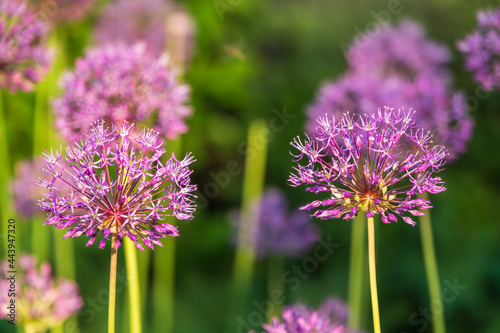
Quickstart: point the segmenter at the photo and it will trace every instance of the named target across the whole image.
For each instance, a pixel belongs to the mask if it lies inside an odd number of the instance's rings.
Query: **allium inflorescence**
[[[47,24],[38,18],[35,13],[27,5],[24,1],[18,0],[1,0],[0,6],[0,89],[6,88],[13,92],[19,90],[29,91],[33,90],[35,83],[41,80],[43,76],[48,72],[52,56],[52,51],[47,48],[47,36],[49,32],[49,28]]]
[[[154,128],[162,135],[168,138],[175,138],[180,134],[186,132],[187,127],[183,120],[191,114],[191,108],[186,105],[189,93],[189,87],[178,82],[176,71],[168,66],[168,61],[167,57],[156,58],[149,56],[144,44],[139,43],[132,46],[121,45],[109,45],[89,50],[85,58],[76,61],[75,70],[63,74],[62,83],[64,94],[53,103],[56,116],[55,124],[65,139],[71,142],[79,140],[84,133],[89,131],[91,123],[103,119],[109,124],[127,121]]]
[[[42,263],[38,271],[36,261],[34,257],[27,255],[21,255],[16,263],[15,287],[16,324],[30,329],[25,331],[40,332],[44,332],[59,325],[71,316],[75,314],[83,306],[83,301],[79,294],[78,287],[73,281],[62,279],[57,280],[51,277],[51,266],[47,263]],[[11,303],[8,290],[12,290],[10,277],[12,277],[12,268],[8,262],[4,261],[1,268],[0,291],[0,306],[5,310]],[[0,318],[6,318],[10,320],[11,318],[7,316],[6,311],[2,310],[0,313]]]
[[[257,223],[254,237],[250,238],[255,242],[255,247],[257,255],[260,259],[267,257],[283,255],[288,256],[300,256],[314,244],[319,238],[320,231],[315,225],[310,223],[307,213],[295,211],[290,214],[287,210],[288,204],[286,198],[282,192],[276,189],[272,188],[265,191],[258,203],[255,204],[253,208],[257,217],[256,221]],[[239,213],[236,219],[237,224],[241,221],[241,217]]]
[[[449,152],[447,159],[452,160],[465,151],[467,142],[472,134],[473,122],[467,112],[467,104],[463,92],[453,92],[450,86],[451,76],[446,68],[451,58],[446,47],[433,42],[426,37],[424,31],[415,23],[404,21],[398,26],[382,25],[374,32],[358,36],[346,52],[349,67],[347,72],[336,81],[325,83],[321,88],[316,99],[308,110],[309,120],[307,124],[307,131],[313,134],[316,128],[316,118],[327,114],[340,118],[344,112],[349,111],[354,113],[369,114],[386,105],[415,110],[415,117],[419,125],[432,133],[436,142],[446,146]]]
[[[345,325],[347,320],[348,311],[346,305],[336,298],[329,298],[316,310],[307,307],[301,304],[297,304],[292,306],[286,306],[282,312],[283,323],[278,318],[273,317],[270,324],[264,324],[262,325],[266,333],[354,333],[354,331],[347,329]]]
[[[463,40],[458,43],[458,47],[465,57],[467,69],[473,73],[475,79],[485,90],[490,91],[494,89],[500,89],[500,7],[494,10],[482,11],[477,12],[477,18],[478,24],[477,29],[467,36]]]
[[[162,245],[159,238],[168,236],[178,236],[177,228],[167,223],[161,222],[169,215],[181,220],[192,219],[195,209],[193,192],[197,186],[190,184],[191,170],[187,167],[195,160],[189,153],[181,162],[173,155],[164,165],[159,158],[166,152],[156,131],[145,129],[135,135],[133,131],[134,126],[126,122],[120,125],[113,125],[112,129],[104,127],[104,120],[94,124],[87,138],[66,148],[64,158],[59,151],[44,154],[46,177],[39,180],[38,185],[48,189],[44,199],[40,201],[41,208],[47,212],[46,225],[53,225],[58,228],[70,228],[64,237],[77,237],[84,234],[90,238],[86,246],[92,245],[98,236],[103,235],[98,247],[103,248],[111,234],[118,234],[117,247],[124,236],[134,241],[137,248],[143,250],[141,243],[151,248]]]
[[[141,41],[146,43],[148,51],[156,55],[160,55],[165,51],[166,35],[166,20],[169,13],[174,10],[174,2],[163,0],[119,0],[108,4],[103,14],[98,23],[95,34],[96,41],[101,45],[112,43],[118,41],[130,44]]]
[[[415,126],[414,112],[395,111],[386,107],[371,115],[345,114],[339,122],[328,116],[318,118],[317,134],[302,139],[298,137],[290,144],[299,151],[294,155],[296,162],[305,161],[294,168],[296,172],[291,174],[289,180],[292,186],[307,185],[307,190],[314,193],[325,192],[329,194],[325,200],[316,200],[300,208],[315,211],[312,215],[324,219],[342,218],[351,220],[361,211],[365,211],[368,218],[380,213],[383,223],[395,222],[400,216],[407,224],[416,225],[406,213],[416,216],[425,215],[420,210],[431,208],[430,201],[414,197],[424,192],[437,193],[446,190],[440,177],[434,177],[432,173],[441,171],[447,152],[443,146],[433,146],[429,132]],[[406,141],[405,146],[401,145],[402,140]],[[412,142],[412,147],[408,147],[408,142]]]

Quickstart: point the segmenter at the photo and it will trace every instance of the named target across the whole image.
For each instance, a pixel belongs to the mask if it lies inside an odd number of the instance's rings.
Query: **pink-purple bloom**
[[[340,120],[328,116],[317,118],[317,132],[302,139],[298,136],[291,144],[296,150],[292,155],[297,165],[288,180],[292,186],[305,185],[308,192],[327,194],[324,199],[316,200],[302,207],[303,210],[314,210],[313,216],[323,219],[343,218],[352,219],[361,211],[365,211],[368,218],[380,213],[383,223],[395,222],[400,218],[412,225],[416,224],[408,214],[415,216],[425,215],[422,211],[430,207],[430,201],[415,196],[425,192],[438,193],[446,190],[440,177],[435,177],[434,173],[441,171],[444,164],[447,152],[443,146],[432,144],[432,135],[426,130],[416,127],[414,112],[395,111],[387,107],[370,114],[344,114]]]
[[[6,310],[13,298],[8,296],[11,288],[11,282],[9,279],[15,270],[15,286],[16,324],[26,328],[26,331],[35,332],[44,332],[59,325],[71,316],[77,313],[83,304],[82,298],[80,297],[78,287],[76,283],[72,281],[64,279],[55,279],[51,277],[51,266],[47,263],[41,263],[40,268],[37,269],[36,259],[32,256],[23,254],[13,263],[6,261],[2,262],[0,285],[0,305],[2,309],[0,312],[0,318],[7,319],[12,319],[6,316]]]
[[[285,195],[277,189],[272,188],[265,191],[258,203],[253,208],[257,217],[257,224],[254,237],[250,238],[255,242],[255,247],[257,255],[260,259],[267,257],[279,256],[281,255],[295,257],[300,256],[312,246],[319,238],[320,232],[318,227],[310,222],[308,214],[298,211],[288,212],[288,204]],[[236,216],[237,223],[241,221],[241,216]]]
[[[151,127],[167,138],[172,139],[187,131],[187,126],[184,121],[191,113],[191,108],[186,104],[189,96],[189,87],[178,82],[176,70],[168,66],[168,59],[164,57],[159,58],[153,57],[147,52],[144,44],[139,43],[132,46],[120,45],[109,45],[89,50],[85,58],[76,60],[75,70],[63,73],[62,81],[63,95],[53,103],[56,116],[55,126],[69,142],[78,141],[84,133],[88,132],[92,123],[98,120],[103,119],[109,124],[127,121],[135,123],[141,126]]]
[[[159,55],[165,51],[167,38],[167,17],[173,12],[177,10],[175,3],[168,0],[118,0],[108,4],[98,23],[95,34],[95,38],[98,44],[103,45],[118,41],[129,44],[141,41],[145,42],[149,52]]]
[[[500,89],[500,8],[492,10],[480,11],[477,14],[478,27],[472,33],[466,36],[463,40],[458,43],[458,49],[464,54],[466,63],[466,68],[473,73],[474,79],[487,91],[496,90]]]
[[[467,112],[467,106],[464,94],[460,92],[453,92],[450,86],[451,76],[446,67],[450,60],[448,49],[427,39],[422,29],[414,23],[406,21],[397,26],[382,25],[376,31],[357,37],[346,53],[349,66],[347,73],[334,82],[327,82],[321,88],[316,99],[309,108],[307,128],[308,133],[315,133],[317,118],[326,114],[340,118],[344,112],[349,111],[354,113],[367,114],[373,113],[380,107],[389,105],[407,109],[415,109],[415,118],[420,127],[430,131],[437,143],[445,145],[449,151],[448,160],[452,160],[465,151],[467,142],[472,134],[473,122]]]
[[[0,6],[0,89],[9,89],[12,93],[18,90],[31,91],[34,89],[34,84],[42,79],[44,75],[48,72],[52,57],[52,51],[47,48],[47,38],[49,31],[48,25],[37,17],[34,11],[30,9],[25,1],[19,0],[1,0]]]
[[[356,332],[346,328],[346,324],[348,312],[346,305],[337,298],[329,298],[316,310],[300,304],[285,307],[282,312],[282,322],[278,317],[273,317],[270,323],[262,325],[266,333],[352,333]]]
[[[190,183],[191,170],[187,167],[196,160],[188,153],[183,160],[177,160],[173,153],[171,158],[163,164],[160,159],[166,150],[161,147],[163,143],[155,130],[143,129],[138,135],[133,131],[134,125],[126,122],[106,128],[103,120],[94,124],[87,138],[66,148],[64,158],[61,151],[45,152],[44,157],[45,165],[44,169],[45,177],[39,180],[38,185],[46,189],[45,197],[40,201],[40,207],[48,213],[45,225],[53,225],[58,228],[70,228],[63,238],[85,235],[89,238],[87,246],[92,245],[98,237],[102,236],[98,246],[103,249],[111,234],[118,236],[117,247],[124,236],[134,241],[138,249],[143,250],[142,243],[152,249],[157,245],[162,246],[159,238],[179,235],[176,227],[164,221],[165,217],[173,216],[180,220],[188,220],[192,218],[196,207],[194,202],[196,186]]]

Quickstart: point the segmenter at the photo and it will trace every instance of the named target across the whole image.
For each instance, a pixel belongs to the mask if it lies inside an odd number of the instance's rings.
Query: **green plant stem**
[[[139,283],[139,273],[138,269],[136,249],[133,241],[125,237],[124,241],[126,266],[127,272],[127,280],[129,311],[130,328],[132,333],[142,333],[141,311],[142,313]]]
[[[366,229],[365,218],[363,214],[358,214],[352,222],[351,244],[350,263],[348,299],[350,314],[348,321],[348,327],[352,329],[360,329],[361,327],[362,306],[365,293],[364,281],[365,271],[365,253],[366,249],[365,242]]]
[[[117,249],[116,245],[117,239],[117,233],[112,233],[111,249],[110,270],[109,294],[108,315],[108,333],[115,333],[115,319],[116,297],[116,283],[117,261]]]
[[[374,220],[371,216],[368,220],[368,243],[369,263],[370,285],[373,319],[374,333],[379,333],[381,332],[379,311],[377,289],[376,275],[375,242]]]
[[[441,303],[441,290],[439,280],[438,268],[437,263],[434,245],[433,235],[430,214],[428,211],[427,213],[419,218],[420,222],[420,228],[424,262],[429,289],[429,293],[431,305],[433,301],[437,300]],[[432,311],[433,307],[431,306],[433,331],[435,333],[445,333],[445,326],[444,311]],[[424,200],[429,200],[427,192],[421,195]]]
[[[235,315],[228,318],[236,318],[239,313],[243,310],[249,296],[253,272],[255,257],[254,241],[251,237],[255,234],[256,222],[256,217],[252,211],[252,206],[261,197],[264,185],[266,164],[268,131],[266,124],[263,121],[257,120],[252,122],[249,128],[244,172],[242,202],[242,215],[237,237],[238,241],[236,249],[233,276],[232,309]],[[232,323],[228,324],[231,328]]]
[[[0,184],[2,184],[2,188],[0,190],[0,216],[1,220],[0,222],[1,228],[0,233],[2,249],[0,251],[1,254],[7,254],[6,249],[8,230],[8,219],[12,217],[12,197],[7,184],[8,184],[11,178],[11,169],[9,157],[8,137],[6,131],[6,115],[5,108],[4,91],[0,89]]]
[[[273,302],[276,299],[284,299],[284,287],[282,277],[284,258],[282,257],[277,257],[268,259],[268,278],[267,282],[268,306],[266,313],[267,315],[268,323],[272,317],[279,317],[281,313],[282,304]],[[275,295],[282,295],[280,296],[273,296]]]

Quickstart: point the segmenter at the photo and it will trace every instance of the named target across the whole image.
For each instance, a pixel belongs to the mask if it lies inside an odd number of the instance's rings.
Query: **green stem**
[[[242,202],[242,208],[241,221],[238,232],[238,244],[236,249],[233,275],[234,276],[232,298],[232,310],[236,314],[228,318],[235,318],[239,315],[246,303],[250,292],[251,283],[253,275],[253,269],[255,258],[255,250],[254,240],[250,237],[255,234],[256,222],[256,218],[252,211],[252,207],[255,203],[261,197],[264,185],[266,164],[268,131],[266,124],[259,120],[252,122],[249,129],[244,172]]]
[[[8,219],[13,218],[12,205],[12,197],[7,184],[8,184],[11,178],[11,168],[9,158],[8,136],[6,130],[6,119],[4,95],[4,91],[0,90],[0,184],[2,184],[2,188],[0,190],[0,216],[1,220],[0,223],[1,227],[0,232],[0,243],[2,246],[0,253],[4,254],[6,248],[8,231]]]
[[[133,241],[125,237],[124,241],[127,276],[127,280],[129,311],[130,326],[131,332],[138,333],[142,333],[141,312],[141,303],[139,283],[139,274],[137,260],[136,249]]]
[[[429,289],[430,303],[432,304],[435,299],[441,304],[442,297],[441,296],[441,290],[439,280],[438,268],[437,263],[434,245],[430,214],[428,211],[426,214],[420,217],[420,225],[421,237],[424,261]],[[432,316],[433,333],[445,333],[445,325],[444,312],[442,308],[439,309],[442,311],[433,311],[435,307],[431,306]],[[424,199],[428,200],[428,194],[425,193],[420,196]]]
[[[348,322],[348,327],[352,329],[360,329],[361,323],[362,306],[363,302],[365,289],[364,286],[365,260],[365,250],[366,252],[365,241],[366,226],[363,214],[358,214],[352,222],[351,247],[350,263],[349,282],[348,299],[350,314]]]
[[[117,233],[112,233],[111,249],[110,270],[109,294],[108,315],[108,333],[115,333],[115,319],[116,297],[116,282],[117,260],[117,249],[116,245],[117,239]]]
[[[376,274],[375,251],[375,240],[374,221],[372,216],[368,220],[368,242],[369,262],[370,286],[372,306],[374,333],[379,333],[381,332],[379,311],[377,289]]]
[[[282,303],[274,303],[274,299],[283,298],[284,294],[284,287],[282,279],[284,257],[276,257],[268,260],[268,274],[267,289],[268,299],[267,318],[269,323],[272,317],[279,317],[281,313]],[[277,294],[281,296],[273,296]]]

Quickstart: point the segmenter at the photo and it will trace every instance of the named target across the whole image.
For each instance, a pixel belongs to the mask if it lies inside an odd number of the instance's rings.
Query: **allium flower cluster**
[[[308,215],[303,212],[295,211],[289,214],[287,210],[288,203],[284,194],[280,191],[276,189],[268,189],[263,195],[258,203],[254,208],[257,218],[257,224],[255,234],[253,238],[257,255],[261,259],[267,257],[277,256],[282,255],[295,257],[301,255],[311,247],[319,238],[320,231],[316,225],[310,223]],[[237,223],[241,221],[241,216],[236,216]]]
[[[51,266],[47,263],[42,263],[38,271],[36,261],[34,257],[27,255],[21,255],[16,262],[16,276],[15,281],[16,289],[16,324],[25,327],[29,327],[31,332],[44,332],[51,328],[58,326],[72,315],[76,314],[83,304],[82,299],[79,294],[78,287],[75,282],[63,279],[53,279],[51,276]],[[10,320],[5,311],[10,304],[9,289],[11,289],[11,280],[8,278],[13,274],[8,272],[13,270],[8,261],[4,261],[1,268],[0,291],[0,305],[3,309],[0,313],[0,318]]]
[[[314,193],[327,192],[326,199],[314,201],[300,208],[306,210],[314,210],[313,216],[323,219],[343,218],[352,219],[361,211],[365,211],[368,218],[380,213],[383,223],[395,222],[400,218],[412,225],[416,224],[406,213],[416,216],[425,215],[421,211],[431,207],[430,201],[414,197],[424,192],[437,193],[446,190],[441,179],[432,174],[441,171],[447,152],[442,145],[433,146],[430,133],[421,128],[416,128],[414,112],[404,112],[386,108],[370,115],[346,114],[338,121],[327,116],[318,118],[317,134],[303,140],[298,137],[290,144],[299,151],[294,156],[295,162],[299,162],[289,179],[292,186],[306,185],[306,190]],[[412,147],[408,149],[408,142],[412,142]],[[406,141],[404,148],[400,143]]]
[[[148,51],[156,55],[160,55],[165,51],[166,33],[166,20],[168,15],[174,8],[174,2],[163,0],[118,0],[108,4],[96,27],[95,38],[99,45],[104,45],[118,41],[129,44],[141,41],[146,43]]]
[[[0,89],[8,88],[12,93],[18,90],[32,91],[35,83],[41,80],[43,76],[47,73],[51,62],[52,52],[47,47],[47,36],[49,32],[49,28],[46,23],[37,18],[36,14],[27,5],[23,0],[1,0],[0,6]]]
[[[139,43],[132,46],[118,45],[109,45],[89,50],[85,58],[77,60],[75,70],[63,74],[62,83],[64,94],[53,103],[56,116],[55,126],[69,142],[78,141],[84,133],[90,131],[90,124],[98,120],[103,119],[109,124],[127,121],[153,128],[168,138],[175,138],[180,134],[186,132],[187,128],[184,119],[191,114],[191,108],[186,105],[189,93],[189,87],[178,82],[176,72],[171,68],[167,68],[168,60],[165,56],[159,59],[151,57],[147,52],[144,44]]]
[[[308,108],[307,132],[313,134],[316,128],[316,119],[327,114],[340,118],[345,111],[363,114],[373,113],[380,107],[387,105],[416,110],[415,117],[419,125],[432,133],[436,142],[446,146],[449,151],[448,160],[452,160],[465,151],[467,142],[472,132],[473,122],[467,113],[465,97],[461,92],[452,92],[450,86],[451,76],[445,67],[449,62],[449,52],[446,48],[427,39],[422,29],[414,23],[406,21],[397,26],[382,25],[374,32],[358,36],[346,52],[349,65],[347,73],[334,82],[328,82],[323,85],[314,103]]]
[[[282,312],[283,323],[277,317],[271,318],[271,323],[262,325],[266,333],[354,333],[354,331],[350,330],[345,327],[348,311],[346,305],[336,298],[329,298],[316,310],[307,307],[301,304],[285,307]]]
[[[73,22],[82,19],[92,8],[96,1],[97,0],[60,0],[56,1],[52,0],[29,0],[36,7],[43,18],[55,22]]]
[[[494,10],[477,12],[477,17],[478,25],[475,31],[468,35],[463,40],[458,43],[458,49],[464,54],[466,62],[466,68],[473,73],[475,79],[487,92],[496,89],[500,89],[500,7]]]
[[[189,154],[181,161],[177,160],[174,155],[164,164],[159,160],[166,150],[161,148],[162,144],[156,131],[145,129],[138,134],[133,134],[133,126],[126,122],[109,128],[104,127],[104,121],[95,124],[87,138],[66,148],[64,157],[57,151],[44,154],[46,177],[39,180],[38,185],[47,189],[44,199],[40,201],[41,208],[47,212],[46,225],[53,225],[58,228],[70,228],[64,238],[85,235],[90,238],[86,246],[92,245],[98,236],[103,236],[99,243],[99,248],[104,248],[107,240],[111,234],[118,236],[117,246],[121,244],[120,239],[127,237],[133,241],[138,249],[143,250],[141,243],[153,249],[154,244],[162,246],[159,238],[168,236],[178,236],[177,228],[162,221],[169,215],[181,220],[191,219],[195,210],[193,191],[197,188],[189,182],[191,171],[188,167],[195,159]]]

